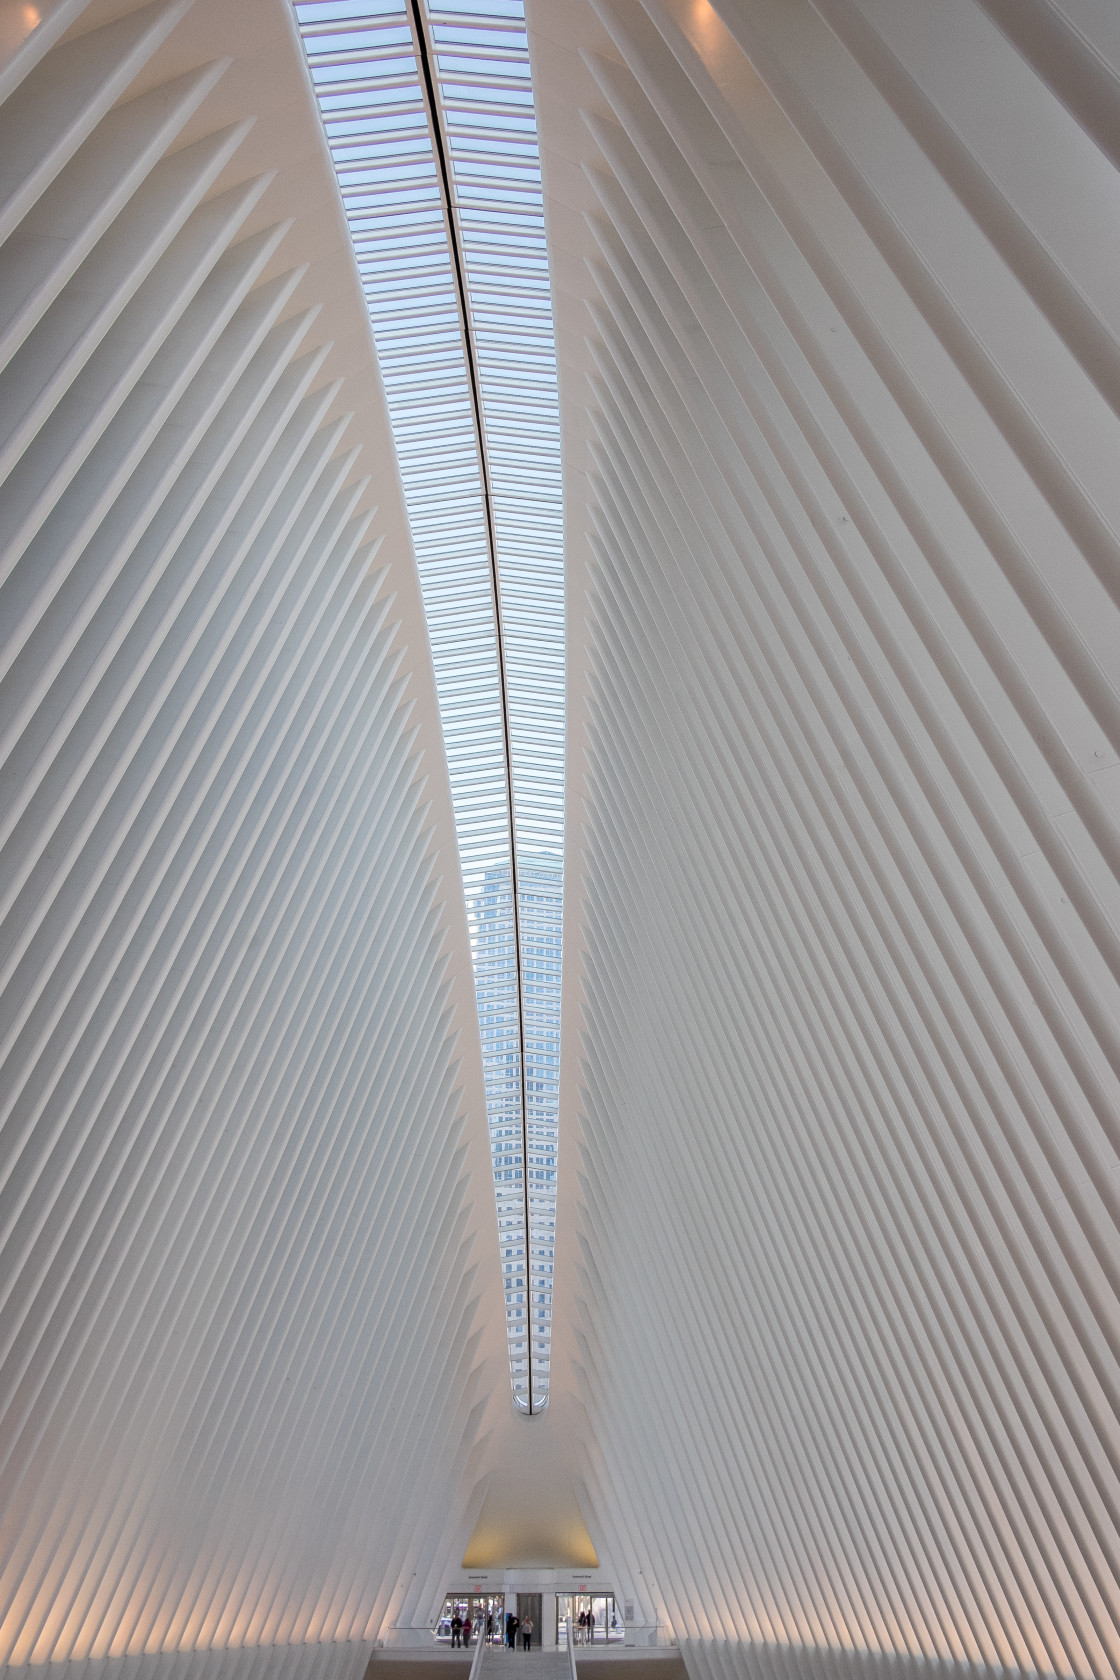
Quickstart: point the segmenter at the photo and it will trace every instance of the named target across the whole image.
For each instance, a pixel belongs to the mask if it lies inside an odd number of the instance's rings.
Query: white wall
[[[616,1587],[670,1621],[694,1675],[865,1672],[862,1654],[1105,1676],[1120,1661],[1118,1163],[1120,1132],[1120,505],[1117,331],[1120,183],[1107,148],[1120,110],[1114,13],[1074,3],[1007,7],[962,0],[531,0],[563,375],[573,636],[564,1071],[561,1231],[556,1372],[568,1365],[586,1408],[591,1533],[612,1552]]]
[[[613,1591],[679,1638],[694,1679],[904,1673],[912,1663],[1110,1675],[1120,1655],[1118,1368],[1118,600],[1116,62],[1111,16],[1070,0],[749,0],[540,0],[532,6],[562,360],[569,535],[572,753],[555,1397],[543,1436],[550,1475],[566,1469]],[[423,622],[363,306],[288,11],[280,0],[61,3],[0,68],[0,551],[0,1126],[0,1661],[67,1661],[103,1675],[290,1667],[295,1680],[356,1674],[379,1632],[426,1621],[456,1573],[509,1422],[501,1307],[466,934]]]
[[[285,1671],[302,1680],[362,1671],[371,1643],[418,1575],[440,1577],[462,1556],[493,1407],[508,1397],[492,1195],[465,922],[426,638],[367,318],[292,19],[284,1],[44,8],[43,32],[78,21],[44,56],[37,30],[4,69],[0,115],[0,335],[0,1033],[3,1169],[0,1224],[0,1663],[76,1663],[105,1674]]]

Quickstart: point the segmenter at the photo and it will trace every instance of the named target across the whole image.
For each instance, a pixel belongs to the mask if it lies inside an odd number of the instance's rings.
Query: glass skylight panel
[[[425,6],[423,14],[468,306],[500,592],[514,820],[511,846],[504,722],[484,483],[454,260],[409,7],[396,0],[297,0],[296,10],[356,251],[379,357],[425,602],[466,894],[481,1036],[515,1403],[539,1410],[548,1394],[555,1228],[560,1006],[565,681],[562,508],[557,377],[537,137],[522,0],[477,0]],[[519,1017],[513,880],[516,866],[523,1022]]]

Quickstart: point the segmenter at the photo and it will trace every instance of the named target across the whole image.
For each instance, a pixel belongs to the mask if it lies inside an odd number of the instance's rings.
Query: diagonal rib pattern
[[[39,52],[33,33],[6,67],[0,122],[0,795],[0,1664],[167,1658],[183,1676],[262,1669],[253,1648],[285,1648],[268,1672],[321,1680],[361,1667],[405,1576],[454,1551],[469,1496],[458,1480],[501,1372],[501,1323],[477,1051],[460,1023],[473,1021],[467,936],[423,620],[364,310],[326,159],[306,176],[319,135],[292,21],[281,5],[254,18],[251,51],[225,6],[158,0],[105,23],[94,5],[74,36]],[[270,82],[255,89],[253,53],[264,53]]]
[[[1089,38],[1114,122],[1120,111],[1116,36],[1076,4],[1023,7],[900,0],[602,0],[530,7],[552,223],[570,487],[585,482],[586,549],[573,554],[572,622],[590,621],[587,679],[571,694],[573,770],[569,952],[583,951],[566,997],[583,1024],[580,1249],[569,1274],[583,1306],[569,1349],[582,1368],[597,1508],[645,1620],[670,1623],[695,1675],[879,1673],[859,1659],[1107,1677],[1120,1663],[1120,1205],[1120,441],[1116,275],[1120,181],[1068,98]]]

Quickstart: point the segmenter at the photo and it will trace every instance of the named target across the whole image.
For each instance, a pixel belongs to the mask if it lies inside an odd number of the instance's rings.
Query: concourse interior
[[[523,1646],[525,1620],[532,1622],[532,1648],[548,1645],[566,1646],[570,1629],[573,1643],[593,1649],[626,1643],[625,1611],[621,1621],[613,1592],[532,1593],[519,1590],[508,1598],[505,1593],[448,1592],[433,1630],[437,1642],[448,1647],[466,1649],[480,1637],[489,1645],[508,1644],[510,1616],[517,1618],[517,1647]]]
[[[1109,0],[0,0],[0,1680],[447,1680],[573,1679],[776,1680],[1116,1680],[1120,1665],[1120,9]]]

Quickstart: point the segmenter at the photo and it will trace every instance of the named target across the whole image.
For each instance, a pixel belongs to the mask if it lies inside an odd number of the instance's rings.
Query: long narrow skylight
[[[377,345],[426,609],[467,901],[483,1056],[514,1399],[523,1410],[540,1411],[548,1395],[555,1229],[560,997],[564,744],[563,533],[557,379],[538,150],[522,0],[484,0],[417,7],[401,0],[296,0],[296,10],[351,230]],[[500,587],[500,624],[495,615],[492,555]]]

